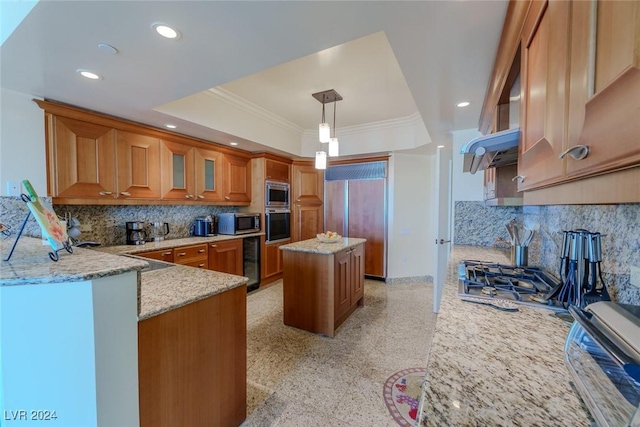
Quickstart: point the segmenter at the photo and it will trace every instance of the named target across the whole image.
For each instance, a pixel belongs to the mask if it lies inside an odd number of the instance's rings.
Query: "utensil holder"
[[[511,246],[511,264],[518,267],[528,266],[528,247],[524,246]]]

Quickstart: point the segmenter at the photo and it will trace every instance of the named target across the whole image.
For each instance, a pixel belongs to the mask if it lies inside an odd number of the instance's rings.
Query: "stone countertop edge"
[[[43,245],[41,239],[22,236],[18,242],[10,260],[4,261],[11,250],[15,237],[11,238],[0,240],[0,251],[2,258],[0,262],[0,286],[32,285],[91,280],[116,275],[132,271],[139,271],[148,266],[146,261],[133,258],[125,258],[98,252],[92,250],[74,247],[72,254],[63,249],[59,253],[59,260],[55,262],[50,259],[48,254],[51,250],[50,245]]]
[[[133,245],[101,246],[95,247],[94,250],[115,255],[130,255],[159,250],[200,244],[212,242],[263,236],[265,232],[258,232],[239,235],[220,235],[204,237],[192,236],[184,238],[166,240],[159,242],[149,242],[142,245]]]
[[[284,251],[288,251],[323,254],[333,254],[341,251],[347,248],[359,245],[366,242],[366,239],[362,238],[343,237],[342,239],[333,243],[322,243],[316,238],[306,240],[282,245],[279,248]]]
[[[427,361],[427,371],[420,396],[418,426],[469,425],[511,426],[518,425],[555,426],[561,425],[591,426],[591,416],[572,386],[570,375],[564,363],[564,346],[570,325],[545,308],[520,307],[518,312],[505,312],[483,305],[464,302],[458,297],[458,263],[467,259],[499,262],[509,265],[509,258],[505,252],[489,248],[455,245],[452,251],[434,334]]]

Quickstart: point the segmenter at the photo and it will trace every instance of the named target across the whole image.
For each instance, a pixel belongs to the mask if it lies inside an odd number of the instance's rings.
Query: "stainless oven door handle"
[[[594,327],[589,318],[582,310],[574,306],[569,306],[568,310],[576,321],[601,347],[612,358],[630,375],[637,381],[640,381],[640,363],[632,357],[628,355],[607,337],[595,327]]]

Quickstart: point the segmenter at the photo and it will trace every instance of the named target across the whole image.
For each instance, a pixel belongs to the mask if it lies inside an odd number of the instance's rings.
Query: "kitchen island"
[[[338,241],[330,243],[323,243],[316,239],[311,239],[280,246],[280,250],[284,251],[283,295],[284,315],[284,324],[311,332],[333,337],[337,329],[358,307],[364,305],[364,244],[367,239],[357,238],[343,238]]]
[[[422,426],[464,425],[509,426],[590,426],[591,419],[581,400],[572,387],[569,373],[564,364],[564,343],[571,325],[549,310],[523,307],[516,312],[505,312],[483,305],[464,302],[458,298],[458,265],[460,261],[472,259],[510,264],[507,252],[485,248],[465,246],[454,246],[448,268],[448,272],[427,365],[427,372],[420,401],[419,422]]]

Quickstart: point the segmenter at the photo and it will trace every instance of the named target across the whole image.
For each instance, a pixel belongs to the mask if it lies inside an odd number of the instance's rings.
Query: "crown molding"
[[[273,125],[289,131],[297,133],[301,135],[304,133],[305,129],[255,104],[220,87],[214,87],[203,92],[205,95],[239,109],[263,120]]]

